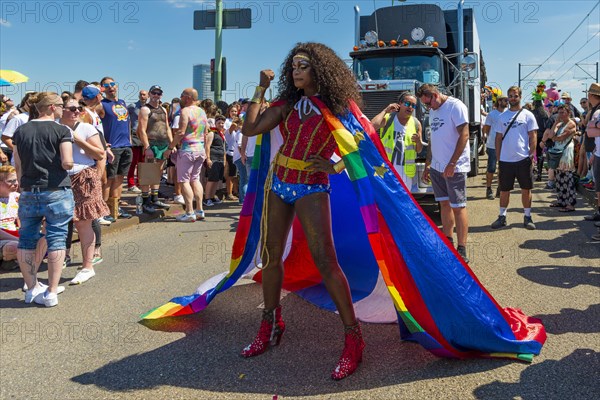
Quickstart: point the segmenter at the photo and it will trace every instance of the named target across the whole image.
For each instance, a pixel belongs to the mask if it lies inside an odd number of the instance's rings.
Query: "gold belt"
[[[275,164],[286,168],[301,171],[307,171],[312,165],[312,163],[305,161],[291,158],[284,155],[278,152],[275,159]]]

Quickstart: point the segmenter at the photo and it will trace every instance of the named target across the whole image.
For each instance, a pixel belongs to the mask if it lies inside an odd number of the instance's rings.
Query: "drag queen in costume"
[[[345,345],[340,359],[331,376],[337,380],[353,374],[362,358],[364,344],[357,320],[372,322],[398,322],[401,339],[415,341],[437,356],[454,358],[483,357],[511,358],[530,362],[540,350],[547,336],[541,321],[527,316],[519,309],[501,307],[480,282],[443,234],[415,202],[388,158],[378,135],[356,104],[360,99],[352,73],[330,48],[318,43],[298,43],[283,63],[279,81],[278,101],[263,113],[258,114],[264,94],[275,74],[270,70],[261,71],[260,82],[247,113],[243,133],[248,136],[258,135],[251,175],[234,242],[229,270],[206,281],[190,296],[177,297],[141,317],[147,319],[186,315],[201,311],[219,294],[233,286],[240,278],[249,276],[262,284],[265,308],[257,337],[241,352],[244,357],[257,356],[280,341],[285,329],[279,301],[282,287],[327,310],[338,311],[345,327]],[[256,259],[257,251],[262,259],[262,270]]]

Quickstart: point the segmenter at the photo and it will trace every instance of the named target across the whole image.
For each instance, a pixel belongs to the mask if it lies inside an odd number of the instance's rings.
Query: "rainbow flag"
[[[539,353],[547,336],[540,320],[527,316],[518,309],[501,307],[482,285],[435,224],[431,221],[412,197],[386,156],[378,136],[368,121],[355,104],[350,105],[349,113],[335,117],[318,98],[310,98],[319,108],[338,145],[338,151],[346,166],[345,172],[331,177],[332,229],[339,262],[348,280],[357,317],[364,322],[398,322],[401,339],[417,342],[437,356],[457,358],[476,357],[496,357],[517,359],[530,362]],[[262,274],[258,269],[257,250],[259,246],[261,211],[264,199],[264,185],[272,158],[282,142],[281,135],[276,131],[258,138],[249,184],[233,246],[230,270],[203,283],[192,296],[174,298],[168,303],[145,314],[142,318],[151,319],[195,313],[205,308],[217,294],[225,291],[245,274],[260,283]],[[335,307],[324,286],[309,251],[301,225],[295,219],[288,240],[289,251],[284,255],[285,276],[283,287],[322,308],[335,312]]]

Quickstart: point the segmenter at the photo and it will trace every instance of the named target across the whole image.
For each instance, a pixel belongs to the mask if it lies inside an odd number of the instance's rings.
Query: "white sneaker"
[[[185,213],[176,217],[176,220],[179,222],[195,222],[196,220],[196,215],[195,213],[189,214]]]
[[[100,225],[108,226],[111,225],[111,222],[107,220],[103,217],[99,218],[97,219],[99,220],[97,220]]]
[[[77,274],[70,282],[71,285],[76,285],[81,284],[87,281],[93,277],[95,276],[95,271],[91,269],[82,269],[82,270],[77,273]]]
[[[197,220],[204,220],[205,218],[205,214],[203,210],[195,210],[196,221]]]
[[[131,193],[135,193],[138,194],[143,192],[136,186],[132,186],[127,189],[127,191]]]
[[[57,293],[51,293],[46,290],[43,294],[42,296],[37,296],[34,300],[34,302],[41,305],[45,305],[47,307],[52,307],[57,305],[58,304],[58,300]]]
[[[33,289],[29,290],[25,284],[24,289],[26,290],[25,297],[25,303],[29,304],[36,300],[36,298],[41,298],[45,292],[47,290],[48,286],[40,282],[38,282],[38,283]]]
[[[65,287],[63,286],[58,286],[57,289],[57,294],[60,294],[64,292],[65,291]],[[28,287],[26,283],[24,283],[22,290],[24,292],[28,291]],[[42,285],[47,288],[47,285],[45,285],[40,282],[40,285]]]
[[[175,195],[173,199],[173,202],[181,205],[185,205],[185,201],[183,196],[181,195]]]

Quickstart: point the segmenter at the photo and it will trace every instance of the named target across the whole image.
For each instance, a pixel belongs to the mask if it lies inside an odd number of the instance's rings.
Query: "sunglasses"
[[[116,86],[116,82],[111,82],[109,83],[104,83],[102,86],[105,88],[113,87]]]
[[[6,180],[4,181],[6,184],[13,185],[18,183],[18,180],[16,179],[12,179],[10,180]]]
[[[416,103],[412,103],[412,102],[407,101],[403,103],[402,104],[406,107],[413,108],[413,110],[416,106]]]
[[[83,111],[83,107],[81,106],[71,106],[67,107],[64,107],[65,112],[67,110],[74,113],[75,112],[81,112]]]
[[[162,92],[151,92],[152,95],[158,95],[160,96],[164,93]]]

